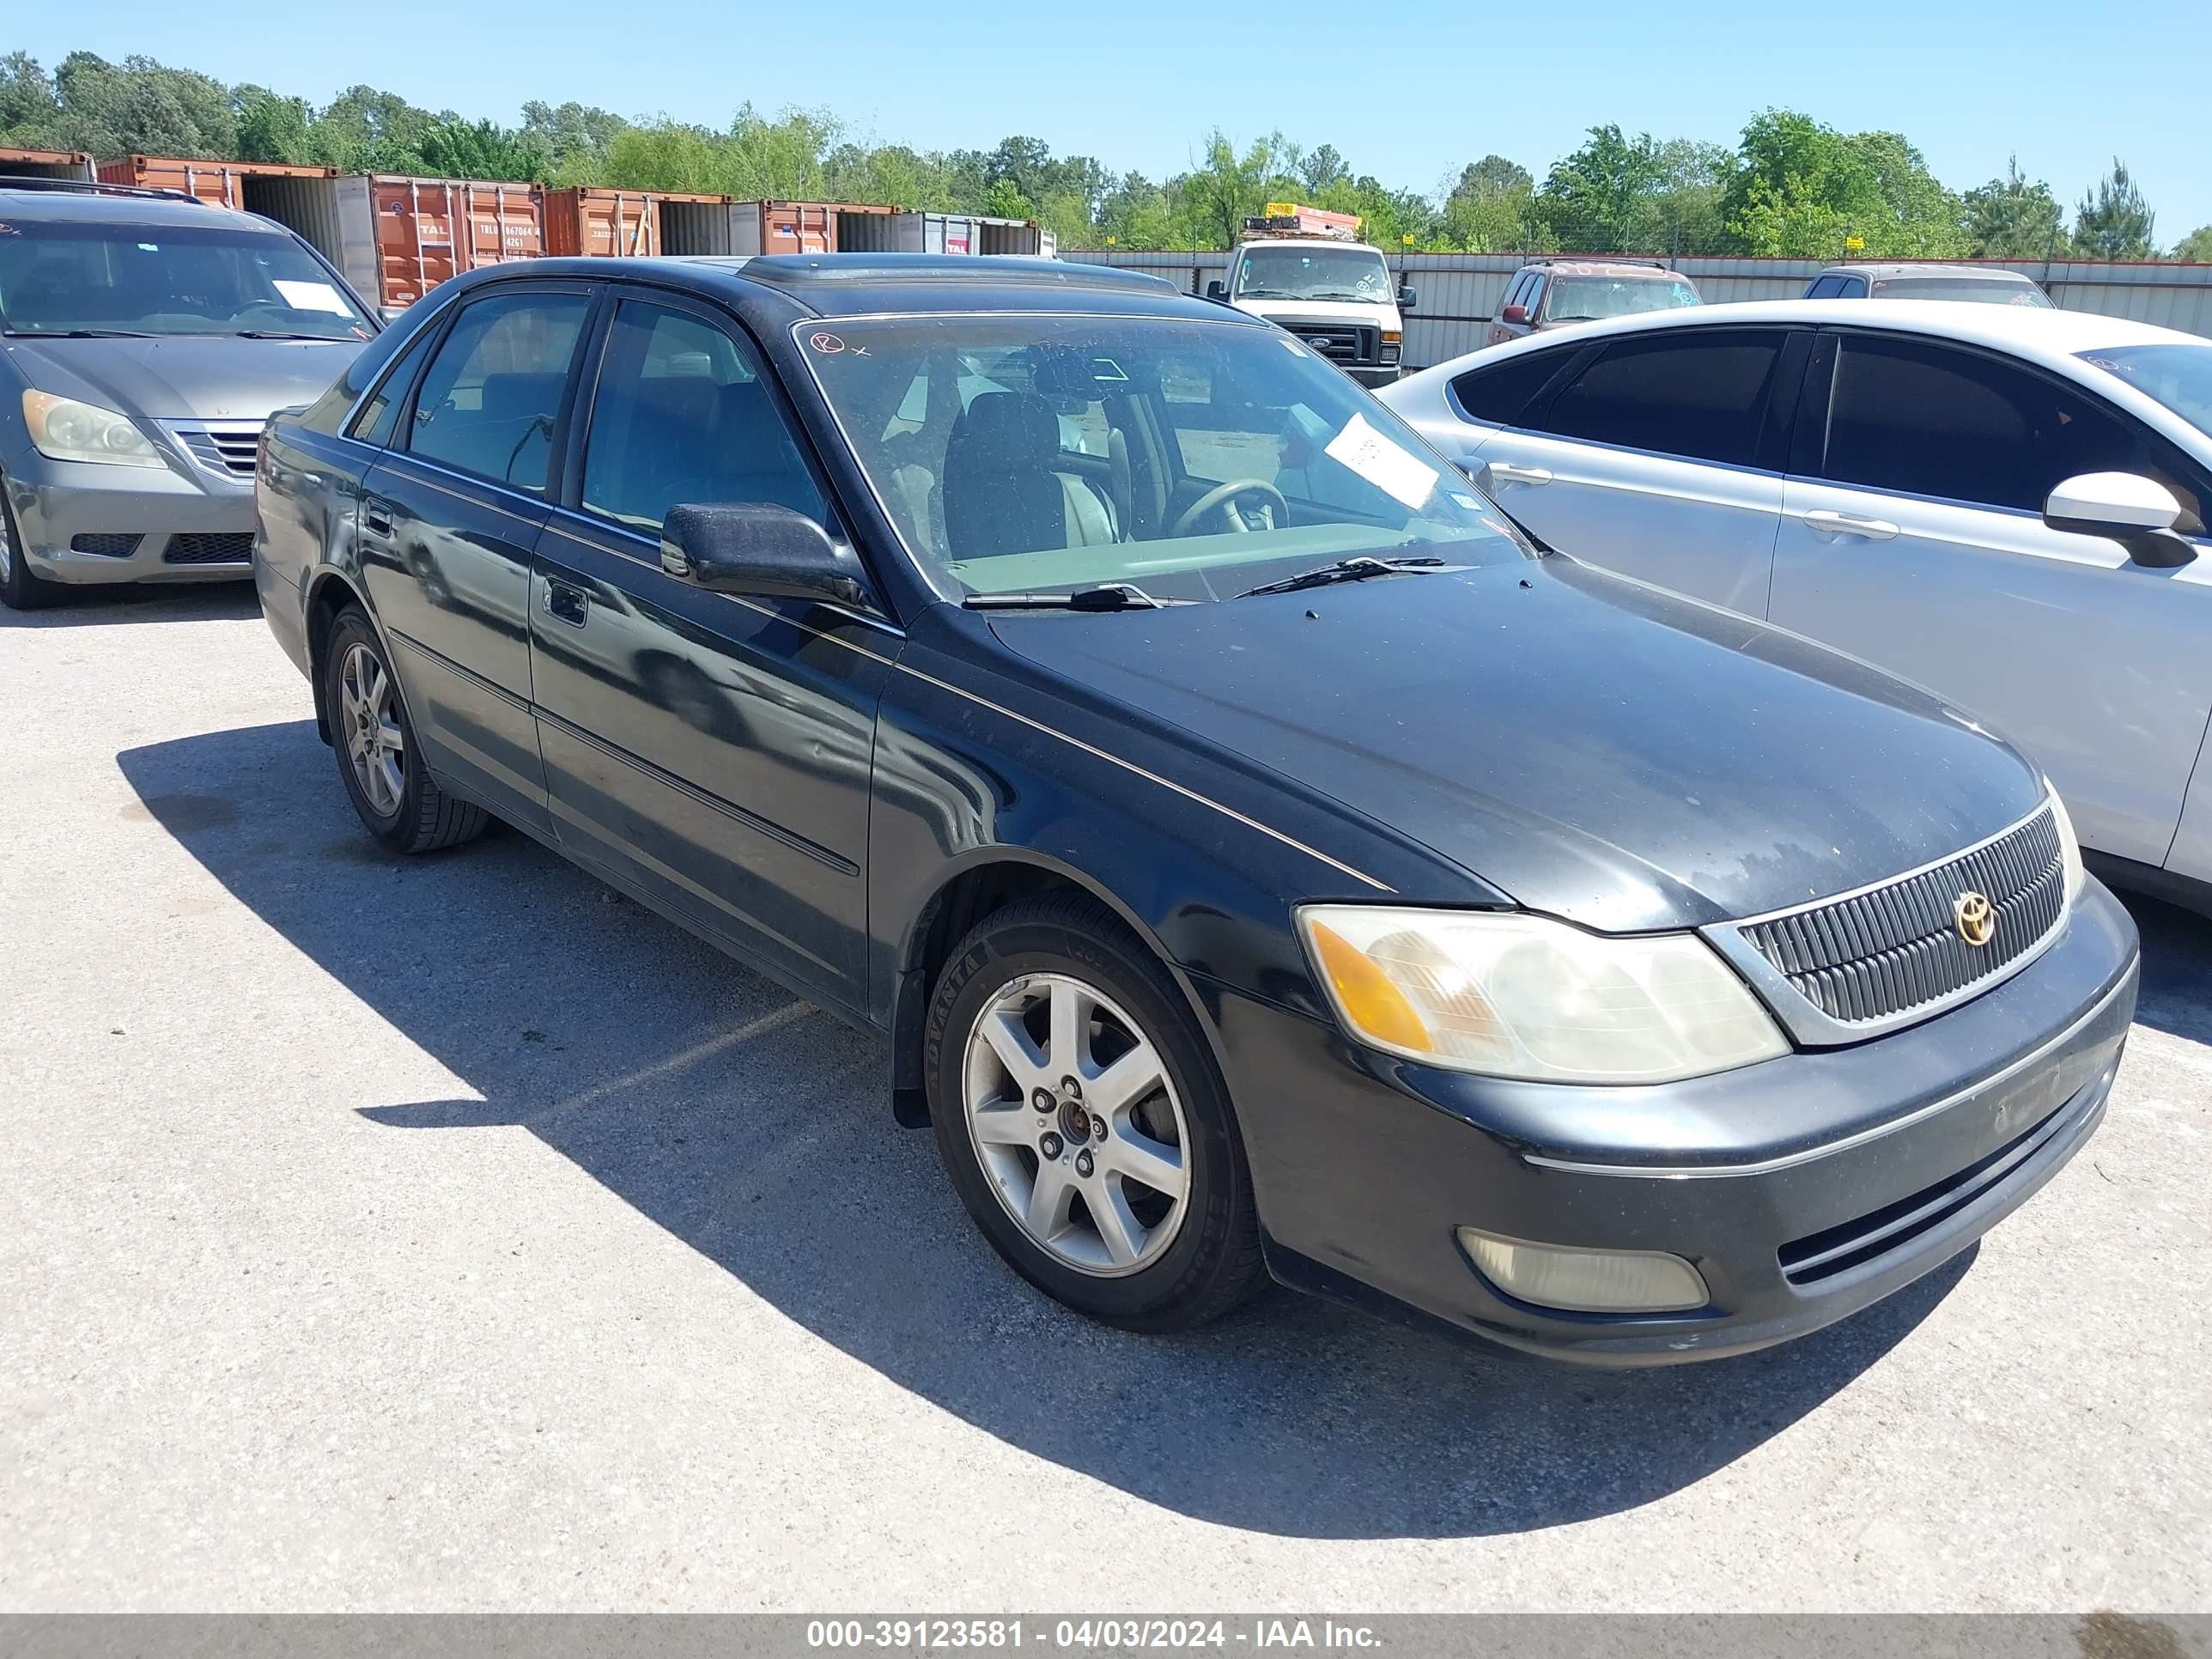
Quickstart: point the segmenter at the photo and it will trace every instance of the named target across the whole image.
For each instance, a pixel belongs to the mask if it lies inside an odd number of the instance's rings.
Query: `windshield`
[[[2081,360],[2115,375],[2175,413],[2202,433],[2212,437],[2212,346],[2177,343],[2111,348],[2079,353]]]
[[[1909,277],[1875,278],[1871,293],[1879,297],[2011,304],[2050,309],[2052,304],[2045,293],[2030,281],[2007,281],[1994,277],[1938,278]]]
[[[103,334],[233,337],[257,333],[352,340],[369,338],[374,328],[322,266],[287,235],[228,228],[0,221],[0,325],[13,335]]]
[[[1695,287],[1684,279],[1615,276],[1559,276],[1554,279],[1547,320],[1556,322],[1603,319],[1697,305],[1701,302]]]
[[[1245,251],[1234,297],[1350,301],[1379,304],[1391,301],[1393,289],[1381,254],[1370,249],[1279,246],[1250,247]]]
[[[1212,600],[1353,555],[1440,557],[1451,565],[1497,563],[1530,556],[1504,521],[1446,462],[1336,369],[1279,331],[1243,324],[1139,317],[993,315],[799,324],[795,334],[858,460],[916,562],[947,595],[1059,594],[1108,583],[1133,583],[1157,599]]]

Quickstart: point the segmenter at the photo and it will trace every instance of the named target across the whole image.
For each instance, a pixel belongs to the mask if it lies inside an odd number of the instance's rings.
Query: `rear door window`
[[[467,304],[428,367],[417,397],[407,447],[416,455],[541,496],[546,490],[552,435],[590,302],[586,294],[526,291],[496,295]]]
[[[1751,465],[1756,458],[1764,412],[1785,334],[1778,330],[1698,329],[1691,332],[1624,340],[1610,347],[1553,399],[1539,426],[1557,435],[1729,465]]]

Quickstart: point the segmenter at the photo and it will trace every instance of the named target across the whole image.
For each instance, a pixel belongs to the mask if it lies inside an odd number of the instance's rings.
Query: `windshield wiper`
[[[1443,566],[1446,561],[1437,556],[1384,559],[1366,556],[1357,556],[1245,590],[1238,598],[1289,592],[1411,571],[1432,569]]]
[[[6,331],[10,337],[38,338],[139,338],[162,337],[154,334],[139,331],[97,328],[79,328],[64,330],[9,329]]]
[[[1066,593],[1030,592],[971,593],[962,599],[963,606],[973,610],[1020,609],[1066,609],[1091,611],[1154,608],[1192,604],[1196,601],[1178,599],[1164,600],[1155,598],[1131,583],[1109,583],[1075,590]]]
[[[250,330],[237,331],[233,337],[264,340],[294,341],[314,341],[326,343],[340,343],[353,340],[353,336],[333,336],[318,333]]]

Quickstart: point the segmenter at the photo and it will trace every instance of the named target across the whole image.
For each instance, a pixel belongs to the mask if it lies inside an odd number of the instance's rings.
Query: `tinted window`
[[[1867,284],[1863,276],[1846,276],[1839,279],[1837,297],[1851,298],[1867,297]]]
[[[390,446],[400,408],[435,331],[434,327],[422,330],[356,416],[349,435],[380,447]]]
[[[1825,276],[1816,279],[1808,290],[1804,297],[1812,298],[1837,297],[1842,293],[1843,279],[1836,276]]]
[[[316,339],[368,340],[376,331],[352,299],[305,247],[287,234],[233,228],[235,216],[221,216],[231,223],[183,226],[112,222],[11,220],[0,228],[0,320],[11,333],[55,335],[88,330],[159,336],[221,336],[262,333]]]
[[[696,314],[637,302],[625,302],[611,331],[589,426],[583,481],[585,508],[641,529],[657,529],[672,506],[767,501],[822,520],[825,510],[793,440],[758,374],[753,356],[722,328]]]
[[[2051,489],[2071,475],[2098,471],[2151,471],[2151,459],[2139,431],[2068,387],[2009,364],[1936,344],[1871,337],[1844,339],[1838,352],[1823,476],[1838,483],[2039,513]]]
[[[590,303],[583,295],[524,293],[495,295],[467,304],[428,366],[417,397],[409,447],[415,454],[537,494],[544,493],[552,434],[574,348]]]
[[[1475,419],[1510,425],[1515,422],[1526,405],[1572,354],[1557,349],[1524,354],[1472,369],[1452,380],[1452,391],[1465,411]]]
[[[1783,337],[1779,332],[1697,330],[1694,333],[1615,343],[1553,400],[1540,427],[1560,435],[1731,465],[1749,465],[1755,458],[1762,415]]]

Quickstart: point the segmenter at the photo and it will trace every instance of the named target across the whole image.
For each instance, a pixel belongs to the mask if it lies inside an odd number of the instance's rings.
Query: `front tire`
[[[4,477],[0,477],[0,603],[17,611],[27,611],[53,605],[62,597],[62,585],[39,575],[30,567],[12,507],[7,500]]]
[[[483,809],[445,793],[428,773],[384,648],[364,612],[350,605],[334,621],[323,654],[324,703],[343,785],[359,817],[373,836],[391,851],[409,855],[452,847],[480,836],[489,819]]]
[[[959,944],[935,987],[925,1031],[925,1067],[935,1133],[950,1178],[977,1225],[1012,1267],[1058,1301],[1092,1318],[1133,1331],[1167,1331],[1200,1325],[1233,1309],[1264,1277],[1250,1178],[1224,1085],[1191,1012],[1166,971],[1111,914],[1091,900],[1069,896],[1020,902],[989,915]]]

